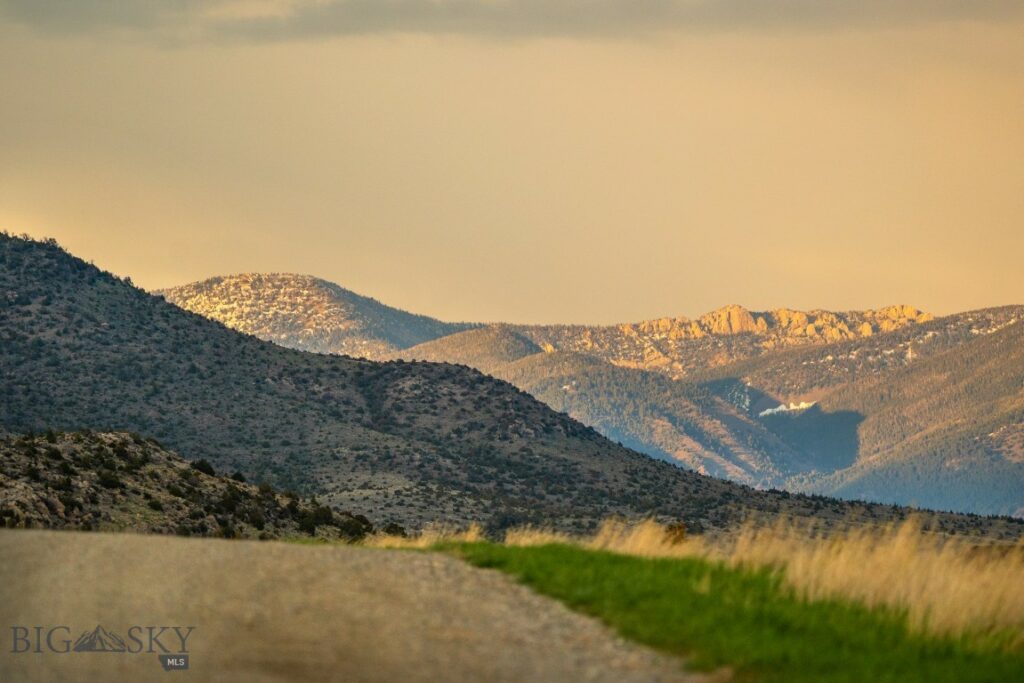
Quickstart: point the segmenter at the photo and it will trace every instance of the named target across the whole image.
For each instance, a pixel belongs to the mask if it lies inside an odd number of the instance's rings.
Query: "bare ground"
[[[135,535],[33,531],[0,531],[0,681],[275,681],[610,681],[702,681],[701,677],[683,672],[681,662],[619,639],[602,625],[532,592],[496,572],[475,569],[447,556],[431,553]],[[71,640],[99,624],[125,639],[131,625],[196,626],[188,641],[190,671],[164,672],[156,654],[100,652],[68,653],[12,653],[12,625],[69,626]],[[58,630],[54,643],[59,650],[67,634]],[[160,638],[171,646],[178,641],[173,635]]]

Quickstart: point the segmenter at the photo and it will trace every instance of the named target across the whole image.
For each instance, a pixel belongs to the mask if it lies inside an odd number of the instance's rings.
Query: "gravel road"
[[[623,683],[646,681],[699,681],[702,677],[682,672],[680,662],[619,639],[600,624],[516,584],[497,572],[475,569],[449,556],[418,552],[116,534],[0,530],[0,681],[209,681],[226,682],[343,681],[585,681]],[[148,626],[195,626],[187,640],[189,671],[164,671],[158,654],[148,652]],[[57,651],[98,625],[143,652],[49,652],[45,643],[48,630],[61,624],[51,640]],[[180,650],[178,636],[170,629],[153,644],[153,650]],[[41,652],[12,653],[12,649],[35,648],[35,626],[43,626]]]

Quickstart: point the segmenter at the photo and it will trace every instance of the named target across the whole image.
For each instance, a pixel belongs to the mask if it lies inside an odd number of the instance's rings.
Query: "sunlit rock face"
[[[517,330],[545,349],[582,352],[596,355],[617,365],[659,371],[676,378],[684,377],[701,368],[716,367],[759,355],[770,350],[803,345],[826,344],[863,338],[932,320],[933,316],[911,306],[897,305],[873,310],[837,312],[819,310],[801,311],[785,308],[756,312],[732,303],[693,319],[683,317],[661,318],[612,326],[516,326]]]

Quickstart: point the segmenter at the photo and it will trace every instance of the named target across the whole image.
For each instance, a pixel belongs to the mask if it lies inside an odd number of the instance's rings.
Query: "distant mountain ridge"
[[[728,305],[692,320],[686,317],[664,318],[611,326],[557,325],[505,325],[544,350],[575,351],[597,356],[618,365],[654,370],[678,378],[709,364],[720,365],[775,349],[861,338],[930,320],[934,317],[911,306],[899,305],[873,310],[842,312],[778,309],[756,313],[737,305]],[[449,323],[393,308],[327,281],[307,275],[246,273],[218,277],[154,292],[182,308],[219,321],[234,329],[296,349],[383,360],[402,350],[466,330],[490,326],[482,323]]]
[[[936,317],[906,304],[853,312],[775,310],[756,312],[731,304],[694,319],[679,317],[608,326],[502,324],[473,327],[386,352],[382,357],[464,364],[505,380],[636,450],[706,473],[761,487],[778,487],[877,500],[992,513],[1024,515],[1024,427],[1012,408],[1016,400],[991,383],[966,401],[956,391],[970,379],[956,374],[959,383],[932,392],[943,401],[946,409],[927,413],[942,425],[928,427],[932,440],[923,440],[898,425],[926,426],[912,418],[914,385],[928,386],[923,374],[905,371],[934,357],[947,355],[941,363],[977,367],[985,352],[980,340],[1014,325],[1024,314],[1015,306]],[[975,405],[1011,405],[996,412],[987,432],[967,437],[983,427]],[[947,468],[945,456],[923,459],[914,443],[929,443],[933,454],[960,453],[961,467]],[[888,404],[856,397],[881,393],[904,395],[903,401]],[[287,335],[277,343],[296,346]],[[779,405],[804,407],[782,411]],[[1011,354],[1000,362],[1012,366]]]
[[[896,305],[874,310],[839,312],[818,310],[806,312],[783,308],[757,313],[733,303],[705,314],[694,320],[685,317],[663,318],[612,326],[548,325],[518,325],[513,327],[547,350],[576,351],[596,356],[618,365],[661,372],[677,379],[709,366],[719,366],[785,347],[828,344],[839,341],[863,338],[931,320],[933,316],[910,306]]]

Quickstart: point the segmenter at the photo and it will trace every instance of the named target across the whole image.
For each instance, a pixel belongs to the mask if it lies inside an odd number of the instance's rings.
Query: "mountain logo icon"
[[[98,624],[94,630],[85,632],[78,638],[74,644],[73,649],[76,652],[126,652],[126,645],[123,639],[115,633],[109,632]]]

